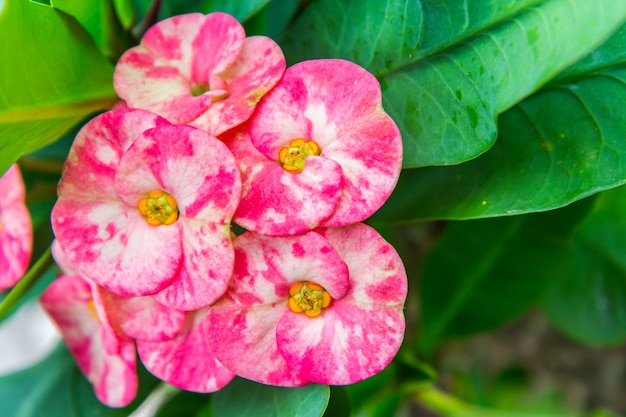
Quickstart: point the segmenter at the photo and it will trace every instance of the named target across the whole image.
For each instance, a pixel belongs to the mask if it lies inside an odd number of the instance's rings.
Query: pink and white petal
[[[59,198],[52,212],[52,226],[59,245],[76,271],[115,293],[126,296],[137,296],[154,294],[170,284],[175,278],[179,268],[182,256],[182,247],[179,228],[175,226],[154,227],[149,225],[136,208],[127,206],[120,201],[112,200],[90,201],[66,198]]]
[[[306,165],[303,171],[297,174],[288,173],[276,162],[266,160],[242,169],[242,194],[239,206],[233,218],[236,223],[249,230],[268,235],[279,236],[300,234],[316,228],[332,215],[340,199],[343,186],[343,174],[340,166],[332,160],[320,157],[312,156],[306,159]]]
[[[148,110],[157,114],[173,123],[188,123],[196,118],[210,107],[213,100],[211,95],[205,95],[193,96],[192,91],[193,85],[185,74],[189,69],[185,70],[171,63],[156,56],[142,44],[126,51],[117,63],[114,74],[113,82],[116,92],[130,107]]]
[[[152,296],[138,297],[124,297],[120,296],[100,287],[99,292],[104,309],[112,325],[122,333],[133,339],[158,342],[171,339],[177,336],[183,328],[187,316],[186,312],[167,307],[157,302]]]
[[[401,307],[366,306],[347,303],[340,299],[323,312],[321,316],[310,318],[302,314],[287,312],[278,323],[276,334],[278,348],[290,367],[302,377],[316,383],[336,385],[352,384],[378,373],[388,365],[399,349],[403,338],[405,323]]]
[[[3,208],[17,204],[24,204],[25,198],[25,187],[19,168],[17,164],[13,164],[0,178],[0,195],[2,195],[2,199],[0,201],[0,214]]]
[[[180,70],[181,74],[187,79],[191,79],[191,71],[194,52],[192,44],[200,31],[206,20],[206,16],[200,13],[188,13],[190,14],[178,15],[165,19],[150,27],[143,36],[140,45],[144,47],[156,58],[168,63],[171,66]]]
[[[266,384],[289,387],[306,385],[309,381],[299,377],[297,373],[292,370],[278,350],[276,343],[276,325],[287,308],[285,303],[266,305],[258,305],[247,309],[239,306],[226,299],[224,299],[209,309],[205,327],[206,336],[220,362],[238,376]]]
[[[225,13],[215,12],[205,16],[204,21],[192,43],[192,64],[191,79],[192,83],[204,84],[208,85],[212,74],[220,74],[232,67],[240,55],[245,41],[245,31],[239,22],[233,17]]]
[[[149,192],[158,189],[168,192],[176,199],[181,216],[224,224],[229,223],[239,199],[241,188],[240,175],[234,158],[226,146],[218,140],[204,132],[189,126],[170,125],[149,130],[143,133],[122,158],[116,178],[116,186],[120,196],[128,205],[136,206],[139,200]]]
[[[63,175],[58,188],[58,194],[60,198],[71,195],[75,195],[87,199],[112,199],[117,197],[114,186],[114,178],[121,156],[141,132],[158,125],[169,124],[168,122],[155,114],[143,110],[131,109],[121,109],[104,113],[91,120],[80,130],[75,139],[64,166]]]
[[[234,64],[225,72],[217,74],[228,84],[228,94],[227,98],[215,102],[209,109],[190,124],[217,136],[249,119],[260,99],[274,87],[284,73],[286,64],[284,56],[279,46],[272,39],[262,36],[246,37],[241,53]]]
[[[61,270],[66,274],[76,274],[74,267],[61,248],[56,238],[51,245],[51,253],[56,263]]]
[[[170,340],[159,342],[137,340],[137,347],[140,358],[148,370],[159,378],[181,389],[197,392],[213,392],[219,390],[234,378],[234,374],[220,363],[215,357],[211,347],[206,340],[202,323],[206,314],[206,310],[200,310],[195,313],[188,315],[186,326],[179,336]]]
[[[233,272],[234,258],[234,252],[228,225],[218,225],[190,219],[179,219],[183,248],[183,257],[181,267],[176,280],[169,286],[155,295],[155,299],[165,305],[175,309],[188,311],[200,309],[212,304],[226,292]]]
[[[324,287],[335,300],[345,296],[350,287],[347,266],[327,240],[317,233],[312,232],[302,235],[287,237],[271,237],[247,231],[233,241],[236,250],[235,269],[228,294],[235,303],[243,305],[287,303],[289,287],[293,284],[302,281],[312,281]],[[257,298],[247,298],[250,292]],[[247,299],[253,302],[246,304]]]
[[[355,225],[338,228],[319,229],[318,232],[324,236],[336,250],[348,266],[352,287],[350,291],[342,301],[354,303],[359,305],[403,307],[407,292],[407,276],[402,260],[392,245],[385,241],[375,229],[364,224],[355,224]]]
[[[137,393],[137,378],[135,370],[135,350],[133,340],[116,336],[115,330],[108,324],[106,317],[99,317],[93,304],[91,285],[77,275],[66,275],[60,277],[45,290],[40,300],[41,304],[57,325],[69,349],[81,370],[92,384],[99,400],[110,407],[121,407],[130,403]],[[112,352],[111,347],[115,345],[117,349]],[[111,343],[114,338],[118,344]]]
[[[13,286],[18,282],[27,270],[32,251],[33,239],[31,216],[25,204],[25,188],[18,168],[15,163],[0,179],[0,192],[2,196],[2,202],[0,202],[0,291]]]
[[[300,62],[288,68],[281,80],[259,105],[250,125],[252,140],[256,148],[270,158],[295,138],[313,139],[321,146],[323,156],[326,148],[358,125],[361,118],[379,109],[382,99],[379,83],[373,75],[356,64],[340,59],[321,59]]]
[[[337,162],[342,167],[344,178],[344,187],[341,199],[333,215],[324,222],[324,226],[342,226],[352,224],[366,219],[379,209],[388,198],[395,187],[399,177],[402,166],[402,143],[399,130],[391,118],[381,110],[373,113],[366,117],[351,131],[347,132],[336,141],[328,145],[324,151],[325,156]]]

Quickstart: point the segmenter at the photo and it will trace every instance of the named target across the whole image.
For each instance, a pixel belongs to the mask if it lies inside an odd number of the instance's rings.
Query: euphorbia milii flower
[[[366,378],[380,371],[389,363],[400,347],[405,325],[402,309],[407,290],[406,272],[397,253],[374,229],[363,224],[318,230],[302,235],[285,237],[269,237],[248,231],[235,239],[236,263],[234,275],[227,294],[207,311],[206,332],[217,358],[237,375],[263,383],[284,386],[298,386],[313,382],[324,384],[350,384]]]
[[[25,203],[25,187],[18,166],[14,163],[0,179],[0,291],[13,286],[24,274],[27,269],[32,250],[33,237],[30,214]]]
[[[139,45],[125,52],[117,63],[114,75],[114,87],[119,96],[127,102],[128,106],[150,110],[177,124],[189,124],[216,135],[242,123],[249,118],[260,98],[273,87],[283,74],[285,67],[284,55],[277,44],[269,38],[263,36],[245,37],[244,29],[232,16],[222,13],[213,13],[206,15],[192,13],[173,17],[158,22],[146,32]]]
[[[402,145],[400,133],[394,122],[383,110],[380,86],[374,76],[354,63],[337,59],[303,61],[287,69],[282,79],[260,102],[248,125],[229,135],[226,140],[237,158],[242,172],[243,189],[242,198],[234,220],[246,229],[269,235],[289,235],[302,233],[320,226],[326,227],[347,225],[359,222],[370,216],[386,201],[396,184],[401,169]]]
[[[99,287],[67,269],[67,262],[62,260],[59,250],[53,252],[57,261],[66,270],[66,274],[53,281],[41,296],[40,303],[59,328],[65,342],[81,370],[93,386],[97,398],[106,405],[113,407],[121,407],[130,403],[136,395],[137,385],[135,345],[131,339],[116,331],[108,319],[101,300]]]
[[[71,148],[58,189],[59,198],[52,212],[52,225],[59,245],[77,271],[109,290],[123,296],[154,295],[156,300],[168,306],[182,310],[194,310],[211,304],[225,292],[232,272],[234,257],[230,233],[230,219],[238,203],[241,187],[238,169],[232,155],[223,143],[206,133],[190,126],[172,125],[155,114],[135,109],[121,109],[100,115],[86,124],[78,134]]]

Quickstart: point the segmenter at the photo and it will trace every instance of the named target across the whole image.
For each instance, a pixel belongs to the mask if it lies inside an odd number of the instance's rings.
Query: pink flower
[[[108,319],[100,297],[100,289],[95,285],[70,271],[51,283],[41,296],[40,303],[57,325],[69,349],[81,370],[93,385],[96,396],[103,403],[111,407],[122,407],[130,403],[136,395],[137,385],[137,378],[135,370],[135,346],[131,339],[117,332]],[[66,270],[67,264],[59,250],[53,244],[53,252],[57,260]]]
[[[14,163],[0,179],[0,291],[13,286],[26,272],[32,251],[33,235],[30,214],[25,203],[25,187],[18,166]]]
[[[266,36],[246,37],[243,27],[232,17],[223,13],[212,13],[208,15],[193,13],[169,18],[157,23],[146,32],[139,46],[130,49],[119,59],[114,74],[114,86],[119,96],[127,102],[128,106],[150,110],[177,124],[190,124],[216,136],[248,119],[260,98],[273,87],[283,74],[285,67],[285,59],[278,45]]]
[[[78,134],[70,151],[58,189],[59,198],[52,212],[52,224],[58,243],[77,272],[113,292],[123,296],[153,295],[158,302],[179,310],[194,310],[213,303],[225,292],[232,272],[234,257],[230,234],[230,219],[238,203],[241,187],[238,169],[232,155],[220,141],[204,132],[189,126],[172,125],[156,115],[142,110],[122,109],[100,115],[86,124]]]
[[[227,295],[209,309],[206,331],[218,360],[238,375],[261,383],[285,386],[298,386],[313,382],[324,384],[351,384],[380,372],[390,362],[401,344],[405,325],[402,309],[407,290],[406,274],[401,261],[394,249],[372,228],[362,223],[346,227],[324,229],[293,237],[270,237],[250,232],[245,233],[235,239],[236,263],[234,275]]]
[[[362,221],[374,213],[387,199],[395,186],[401,169],[402,145],[400,133],[392,119],[383,111],[380,87],[375,77],[354,63],[336,59],[301,62],[287,69],[282,79],[261,101],[247,125],[226,139],[242,170],[243,193],[234,221],[249,230],[269,235],[291,235],[305,232],[320,226],[326,227],[347,225]]]

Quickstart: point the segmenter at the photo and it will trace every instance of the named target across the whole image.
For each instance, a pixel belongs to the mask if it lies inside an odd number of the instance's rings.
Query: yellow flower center
[[[291,141],[288,147],[283,147],[279,152],[279,163],[287,172],[294,173],[299,173],[304,169],[305,163],[305,159],[309,156],[317,156],[321,154],[321,150],[318,144],[312,140],[305,140],[301,138],[298,138]]]
[[[160,190],[156,190],[148,193],[148,197],[140,199],[138,206],[139,211],[150,225],[154,226],[165,225],[171,225],[177,220],[179,213],[176,201],[170,194]]]
[[[330,304],[332,299],[329,293],[321,286],[312,282],[299,282],[291,285],[289,292],[290,297],[288,303],[290,310],[297,313],[303,313],[309,317],[316,317],[320,315],[323,309],[327,308]]]

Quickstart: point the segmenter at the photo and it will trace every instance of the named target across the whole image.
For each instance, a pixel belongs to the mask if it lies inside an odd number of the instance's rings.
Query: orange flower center
[[[305,159],[310,156],[317,156],[321,154],[321,150],[318,144],[312,140],[305,140],[301,138],[298,138],[291,141],[288,147],[283,147],[279,152],[279,163],[287,172],[294,173],[299,173],[304,169],[305,163]]]
[[[177,220],[179,213],[176,201],[170,194],[160,190],[156,190],[148,193],[147,198],[141,198],[137,206],[139,211],[150,225],[154,226],[165,225],[171,225]]]
[[[294,284],[290,287],[288,304],[291,311],[298,313],[303,313],[309,317],[316,317],[320,315],[323,309],[327,308],[330,304],[332,299],[329,293],[321,286],[312,282],[299,282]]]

